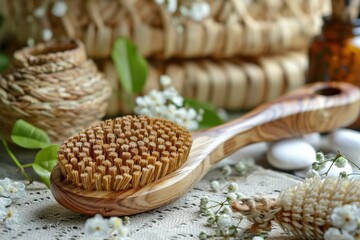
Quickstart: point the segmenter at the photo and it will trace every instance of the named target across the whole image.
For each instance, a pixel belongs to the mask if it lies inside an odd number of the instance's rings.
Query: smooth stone
[[[353,173],[353,171],[352,167],[350,163],[348,163],[342,168],[338,168],[337,166],[333,165],[328,174],[328,176],[335,177],[339,177],[340,172],[344,171],[348,174]],[[294,173],[295,175],[300,177],[305,178],[308,172],[311,168],[307,168],[307,169],[296,171]],[[327,171],[331,164],[331,162],[327,162],[325,166],[326,167],[319,171],[319,174],[323,174]]]
[[[266,142],[258,142],[260,143],[256,143],[245,146],[228,157],[220,162],[219,165],[220,166],[224,164],[232,164],[236,163],[240,160],[246,158],[252,158],[256,160],[263,158],[266,153],[268,149],[268,146]]]
[[[269,150],[267,153],[267,157],[269,164],[276,168],[283,170],[294,170],[303,169],[309,167],[316,159],[316,152],[314,148],[307,142],[300,138],[291,139],[283,140],[275,142],[271,145]]]
[[[322,146],[322,138],[320,134],[316,132],[317,133],[312,133],[303,135],[302,138],[302,139],[310,144],[316,149],[320,149]]]
[[[334,152],[340,151],[340,153],[347,157],[350,160],[354,162],[359,165],[360,165],[360,132],[348,129],[337,129],[330,133],[327,138],[328,143],[326,147],[330,150]]]

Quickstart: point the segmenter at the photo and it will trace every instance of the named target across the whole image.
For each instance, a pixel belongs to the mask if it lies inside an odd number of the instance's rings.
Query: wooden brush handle
[[[301,89],[272,102],[259,107],[241,118],[215,128],[193,134],[193,144],[187,161],[177,170],[159,179],[144,186],[123,191],[92,191],[83,189],[67,183],[61,173],[59,166],[55,167],[51,175],[51,189],[54,196],[59,203],[72,210],[80,213],[93,215],[98,213],[107,216],[114,216],[129,215],[144,212],[162,206],[179,198],[198,182],[209,170],[212,166],[225,157],[244,146],[251,143],[281,139],[317,131],[321,132],[328,131],[335,128],[348,125],[359,116],[360,104],[360,90],[349,83],[333,83],[318,83]]]
[[[208,143],[207,151],[214,151],[211,160],[211,165],[215,164],[222,159],[244,146],[253,143],[265,141],[270,141],[293,137],[312,132],[326,132],[338,127],[350,125],[359,115],[360,104],[359,99],[359,89],[353,85],[349,84],[334,82],[327,83],[317,83],[293,92],[280,98],[270,103],[264,104],[242,117],[220,126],[193,135],[194,141],[196,141],[200,138],[203,143]]]

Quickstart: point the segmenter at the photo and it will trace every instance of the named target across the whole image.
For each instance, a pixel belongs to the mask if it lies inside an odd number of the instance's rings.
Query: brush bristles
[[[192,141],[190,133],[176,124],[166,120],[149,118],[147,117],[126,116],[112,120],[107,120],[91,126],[65,141],[60,148],[58,156],[59,164],[62,173],[68,183],[69,183],[88,190],[97,190],[116,191],[143,186],[153,181],[163,177],[179,168],[187,158],[191,147]]]

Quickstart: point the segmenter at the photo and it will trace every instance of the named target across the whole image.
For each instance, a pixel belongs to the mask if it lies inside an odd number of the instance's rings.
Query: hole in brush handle
[[[316,90],[315,93],[319,95],[326,96],[331,96],[338,95],[342,93],[342,90],[338,88],[334,87],[330,87],[326,86],[326,87]]]

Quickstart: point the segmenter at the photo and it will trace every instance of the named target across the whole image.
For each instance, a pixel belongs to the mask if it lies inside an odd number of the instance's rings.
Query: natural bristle
[[[181,166],[188,156],[192,142],[191,135],[186,129],[166,120],[160,119],[153,119],[148,117],[127,116],[111,120],[107,120],[91,126],[65,141],[60,148],[58,156],[59,164],[62,174],[69,183],[88,190],[97,190],[116,191],[143,186],[168,174],[174,171]]]

